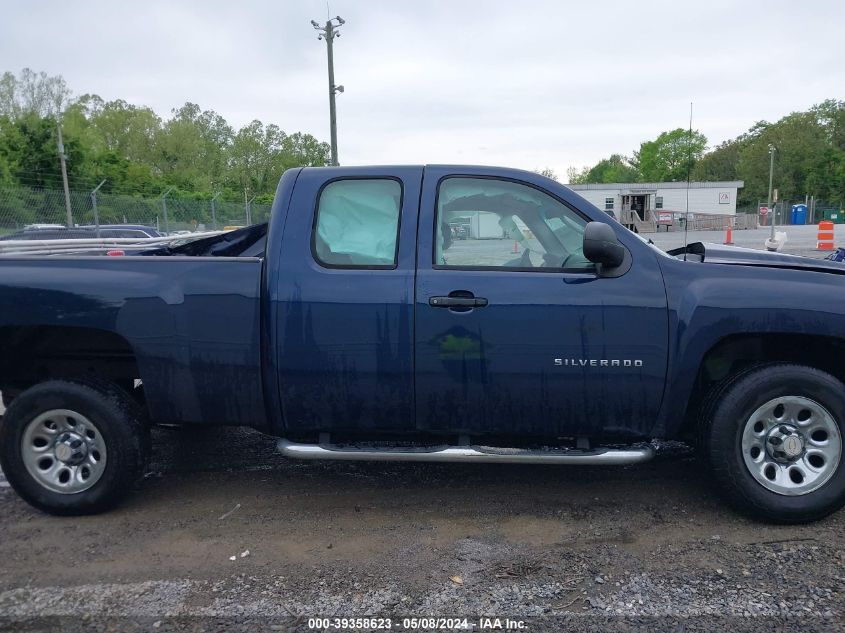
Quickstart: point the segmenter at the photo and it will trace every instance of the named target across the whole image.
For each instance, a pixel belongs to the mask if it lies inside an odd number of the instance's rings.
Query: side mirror
[[[623,264],[625,257],[626,249],[618,240],[612,227],[605,223],[593,221],[586,225],[583,238],[583,254],[591,262],[610,268],[615,268]]]

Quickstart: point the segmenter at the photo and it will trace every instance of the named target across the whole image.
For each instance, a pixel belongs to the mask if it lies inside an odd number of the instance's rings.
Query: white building
[[[684,182],[636,183],[569,184],[568,187],[601,209],[611,213],[625,225],[635,225],[642,230],[648,230],[648,226],[664,222],[668,223],[687,211],[687,195],[689,195],[689,213],[697,215],[736,215],[737,190],[744,186],[744,181],[726,181],[722,182],[692,182],[688,184]]]

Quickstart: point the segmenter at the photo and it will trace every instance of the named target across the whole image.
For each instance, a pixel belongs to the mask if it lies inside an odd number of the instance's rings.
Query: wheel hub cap
[[[775,427],[769,432],[766,443],[767,450],[773,459],[779,462],[786,463],[794,460],[804,453],[804,440],[803,436],[795,427],[788,425],[780,425]]]
[[[58,440],[55,446],[54,453],[56,458],[65,464],[74,465],[82,463],[87,455],[88,451],[88,446],[84,439],[75,433],[64,433]]]
[[[98,427],[86,417],[72,410],[56,409],[41,413],[26,425],[21,442],[21,456],[28,473],[35,481],[48,490],[63,494],[75,494],[91,488],[101,477],[107,464],[107,447]]]
[[[741,448],[743,460],[749,472],[757,482],[767,489],[778,494],[790,496],[804,495],[816,490],[828,482],[838,468],[842,454],[842,442],[839,426],[834,418],[820,403],[802,396],[784,396],[770,400],[755,410],[747,420],[742,431]]]

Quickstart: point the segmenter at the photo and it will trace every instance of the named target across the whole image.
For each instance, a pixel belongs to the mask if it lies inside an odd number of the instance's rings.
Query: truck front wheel
[[[148,450],[148,433],[137,405],[129,395],[115,385],[98,381],[74,382],[54,380],[33,386],[16,397],[0,422],[0,464],[10,484],[23,499],[40,510],[56,515],[77,515],[97,513],[111,507],[124,497],[143,472]]]
[[[722,388],[703,424],[703,447],[716,481],[735,505],[756,518],[785,523],[800,523],[819,519],[845,506],[845,461],[843,457],[843,432],[845,428],[845,385],[829,374],[810,367],[788,364],[772,364],[741,373],[734,381]]]

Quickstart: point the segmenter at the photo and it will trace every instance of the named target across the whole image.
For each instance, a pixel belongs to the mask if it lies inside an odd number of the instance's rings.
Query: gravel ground
[[[107,630],[197,630],[245,627],[249,630],[307,630],[310,616],[494,616],[526,620],[526,630],[712,630],[712,626],[743,630],[834,630],[845,615],[845,512],[813,525],[784,527],[760,524],[726,507],[710,487],[705,471],[684,447],[668,447],[650,464],[619,468],[295,462],[277,455],[272,438],[243,429],[156,430],[152,469],[135,494],[117,510],[96,517],[58,519],[33,511],[8,488],[0,489],[0,629],[69,630],[97,627]]]

